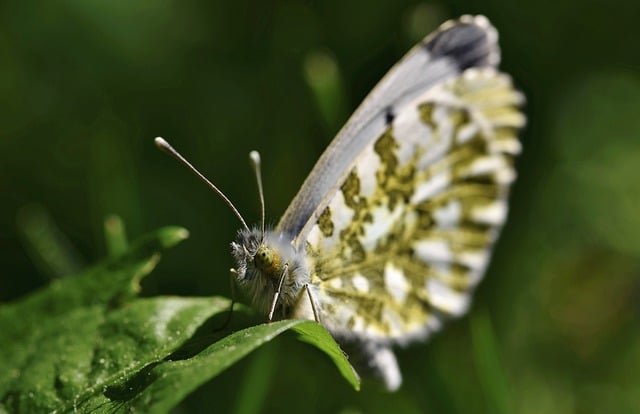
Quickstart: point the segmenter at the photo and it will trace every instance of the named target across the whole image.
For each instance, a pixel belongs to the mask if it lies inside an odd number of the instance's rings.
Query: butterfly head
[[[277,281],[281,276],[287,263],[287,258],[293,256],[293,251],[291,247],[287,247],[282,236],[278,237],[272,232],[268,232],[264,234],[258,229],[249,230],[241,229],[238,233],[235,241],[231,243],[232,254],[236,265],[235,273],[239,282],[248,282],[257,278],[272,281]]]
[[[279,269],[281,265],[281,259],[277,252],[270,247],[266,245],[261,245],[256,253],[254,257],[254,266],[258,269],[265,273],[273,273]]]

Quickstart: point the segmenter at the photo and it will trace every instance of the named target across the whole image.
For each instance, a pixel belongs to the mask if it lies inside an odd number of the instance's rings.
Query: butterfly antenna
[[[261,161],[260,154],[256,151],[251,151],[249,155],[252,163],[257,182],[260,201],[261,209],[261,235],[264,239],[265,229],[265,205],[263,189],[261,174]]]
[[[157,147],[172,156],[190,170],[216,193],[217,193],[230,208],[240,221],[245,230],[249,231],[249,228],[240,213],[232,203],[225,195],[222,191],[221,191],[212,183],[178,152],[165,140],[160,137],[156,137],[154,141]]]

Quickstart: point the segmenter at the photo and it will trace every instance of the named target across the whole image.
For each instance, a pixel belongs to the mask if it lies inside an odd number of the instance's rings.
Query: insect
[[[381,80],[326,149],[275,228],[264,229],[264,205],[259,170],[259,156],[252,152],[262,203],[262,221],[260,227],[250,228],[225,196],[160,137],[155,142],[187,165],[228,203],[243,224],[230,248],[236,265],[231,274],[248,294],[254,307],[268,319],[297,318],[315,320],[325,326],[339,342],[358,350],[367,368],[377,374],[389,390],[397,389],[403,380],[392,348],[428,338],[446,319],[466,313],[473,290],[483,276],[493,245],[506,219],[508,191],[515,178],[514,157],[522,150],[517,135],[526,122],[520,109],[525,97],[513,87],[510,77],[497,69],[500,58],[497,31],[484,16],[465,16],[445,23],[416,46]]]

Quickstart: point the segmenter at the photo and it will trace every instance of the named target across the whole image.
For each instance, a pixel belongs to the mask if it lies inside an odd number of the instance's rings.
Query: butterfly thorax
[[[296,302],[304,285],[308,283],[310,278],[303,252],[297,251],[291,244],[292,239],[285,234],[272,231],[266,231],[262,233],[260,229],[254,229],[250,230],[242,229],[238,233],[235,241],[231,243],[232,254],[236,263],[236,276],[238,283],[247,293],[254,308],[265,315],[268,315],[276,292],[280,285],[280,295],[277,301],[274,315],[274,319],[280,319],[288,316]]]

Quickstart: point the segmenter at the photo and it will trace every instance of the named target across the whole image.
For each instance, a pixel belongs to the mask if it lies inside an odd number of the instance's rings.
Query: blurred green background
[[[164,256],[159,268],[145,281],[143,294],[228,295],[229,243],[239,226],[231,212],[201,183],[152,144],[154,136],[164,136],[229,195],[250,223],[259,220],[257,193],[247,155],[252,148],[261,151],[268,218],[274,225],[331,138],[375,83],[413,44],[445,20],[467,13],[487,15],[500,32],[504,68],[526,94],[529,123],[523,137],[525,151],[518,162],[519,178],[513,193],[510,219],[469,316],[452,323],[427,345],[414,345],[399,355],[406,383],[400,392],[388,395],[366,384],[360,393],[353,392],[322,353],[287,336],[267,345],[188,398],[177,413],[217,409],[221,412],[344,412],[636,413],[640,406],[640,50],[640,1],[460,1],[424,2],[404,0],[354,1],[180,1],[130,2],[63,0],[55,2],[4,1],[0,5],[0,301],[10,301],[104,256],[103,221],[111,213],[122,217],[131,238],[170,223],[189,228],[192,238]],[[53,253],[47,261],[37,254],[38,245]]]

